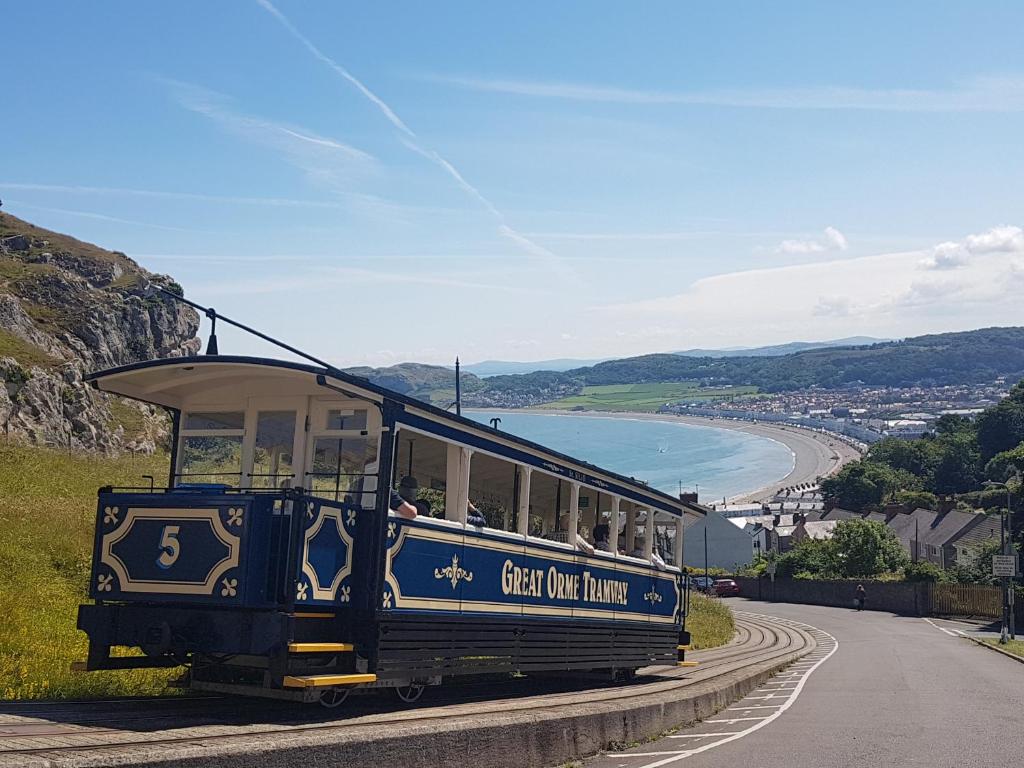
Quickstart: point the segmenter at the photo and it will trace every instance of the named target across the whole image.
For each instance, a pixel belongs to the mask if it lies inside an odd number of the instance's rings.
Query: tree
[[[1002,452],[1011,450],[1024,441],[1024,381],[1014,386],[1007,397],[996,405],[985,410],[977,419],[978,442],[982,457],[987,460]]]
[[[1001,546],[999,538],[994,537],[990,540],[985,541],[970,548],[969,554],[959,561],[955,567],[949,570],[951,576],[958,582],[967,583],[996,584],[999,580],[991,574],[992,562],[992,556],[1000,553]]]
[[[888,466],[869,459],[851,462],[834,476],[823,481],[821,485],[822,491],[826,496],[835,498],[842,507],[856,511],[878,506],[899,487],[900,479],[907,480],[906,476],[902,477]]]
[[[838,575],[835,570],[834,555],[834,549],[829,540],[820,540],[807,538],[797,542],[794,547],[777,559],[777,575],[784,577],[809,578],[834,578]]]
[[[949,494],[969,491],[979,486],[981,479],[981,455],[973,435],[969,433],[958,433],[944,436],[937,441],[939,450],[939,460],[935,467],[932,488],[937,494]]]
[[[1017,472],[1024,474],[1024,443],[1020,443],[1016,448],[1001,452],[992,457],[985,466],[985,476],[990,480],[1002,483]]]
[[[839,521],[834,530],[833,536],[829,541],[834,549],[837,573],[841,576],[851,578],[873,576],[902,570],[909,563],[909,557],[894,533],[882,523],[857,519]]]

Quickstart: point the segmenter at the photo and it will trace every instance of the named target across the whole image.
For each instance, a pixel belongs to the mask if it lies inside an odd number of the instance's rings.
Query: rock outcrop
[[[182,290],[170,277],[151,274],[125,255],[44,230],[0,212],[0,436],[37,443],[108,452],[127,450],[152,451],[167,435],[169,421],[161,410],[106,395],[85,385],[82,379],[87,372],[153,358],[197,354],[199,316],[190,308],[146,288],[148,283],[157,283],[174,291]]]

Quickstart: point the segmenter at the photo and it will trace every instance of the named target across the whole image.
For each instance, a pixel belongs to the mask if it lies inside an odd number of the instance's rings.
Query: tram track
[[[133,762],[128,753],[143,758],[146,753],[196,747],[207,751],[250,744],[255,740],[335,737],[348,740],[378,736],[384,727],[436,727],[450,722],[453,728],[470,715],[475,723],[516,714],[535,718],[564,717],[567,710],[611,705],[640,706],[645,700],[715,683],[745,670],[783,664],[813,650],[816,641],[806,629],[769,617],[737,612],[737,634],[725,646],[689,654],[702,663],[696,668],[652,667],[638,671],[637,681],[626,685],[604,685],[583,690],[564,681],[534,680],[452,686],[435,692],[431,705],[413,709],[388,706],[376,697],[366,697],[366,702],[332,712],[267,701],[243,701],[214,697],[191,697],[93,702],[69,702],[21,707],[0,705],[0,765],[84,766],[105,762],[116,752],[119,762]]]

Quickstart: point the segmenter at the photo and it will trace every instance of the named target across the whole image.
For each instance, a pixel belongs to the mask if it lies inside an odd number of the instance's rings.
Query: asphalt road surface
[[[586,760],[585,768],[659,768],[673,765],[688,768],[811,768],[858,766],[998,767],[1020,765],[1024,759],[1024,664],[942,631],[923,619],[824,607],[766,603],[737,599],[727,601],[736,610],[767,614],[807,624],[824,631],[819,650],[735,704],[707,720],[662,739]]]

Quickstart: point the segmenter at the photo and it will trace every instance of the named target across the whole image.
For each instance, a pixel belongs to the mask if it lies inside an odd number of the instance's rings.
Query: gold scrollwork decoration
[[[662,595],[655,590],[650,591],[652,592],[645,593],[644,598],[653,605],[654,604],[662,601]]]
[[[435,568],[435,579],[443,579],[447,578],[451,584],[453,591],[460,581],[472,582],[473,578],[473,573],[466,570],[459,565],[459,559],[457,554],[452,554],[452,564],[443,568]]]

